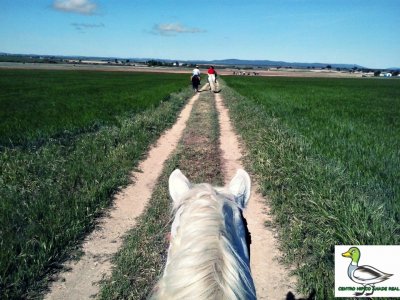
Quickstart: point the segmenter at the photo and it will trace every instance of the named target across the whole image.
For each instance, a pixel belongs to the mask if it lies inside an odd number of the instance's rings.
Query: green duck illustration
[[[375,289],[375,284],[389,279],[393,274],[388,274],[381,271],[373,267],[368,265],[358,266],[359,261],[361,256],[360,250],[356,247],[351,247],[348,251],[342,254],[343,257],[348,257],[352,259],[349,265],[347,273],[350,279],[354,282],[360,284],[364,286],[364,290],[359,293],[355,293],[355,296],[363,295],[369,285],[372,289],[372,293],[367,293],[364,295],[369,296],[373,294]]]

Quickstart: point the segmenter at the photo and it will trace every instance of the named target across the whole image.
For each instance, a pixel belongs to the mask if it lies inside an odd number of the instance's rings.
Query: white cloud
[[[76,13],[88,15],[94,14],[97,9],[97,4],[93,3],[89,0],[55,0],[53,4],[53,8],[60,11]]]
[[[166,23],[164,24],[158,24],[154,25],[152,33],[158,34],[161,35],[173,35],[185,33],[198,33],[205,32],[204,30],[197,28],[192,28],[186,27],[178,23]]]

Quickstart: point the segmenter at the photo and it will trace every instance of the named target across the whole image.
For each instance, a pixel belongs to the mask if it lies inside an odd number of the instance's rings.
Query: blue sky
[[[109,56],[128,58],[151,57],[169,59],[223,59],[227,58],[279,60],[293,62],[349,63],[375,68],[400,67],[400,0],[214,0],[186,1],[180,0],[33,0],[1,0],[0,23],[0,52],[64,55]]]

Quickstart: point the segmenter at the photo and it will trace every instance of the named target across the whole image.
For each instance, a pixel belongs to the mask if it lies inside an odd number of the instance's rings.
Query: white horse
[[[242,300],[256,299],[255,289],[250,269],[249,246],[249,236],[242,211],[246,206],[250,196],[250,176],[243,170],[239,169],[227,188],[215,188],[208,184],[192,185],[186,177],[177,168],[169,177],[169,191],[173,201],[173,212],[175,216],[172,224],[170,242],[167,261],[163,275],[154,289],[151,299],[194,299],[198,300],[225,299],[238,299]]]

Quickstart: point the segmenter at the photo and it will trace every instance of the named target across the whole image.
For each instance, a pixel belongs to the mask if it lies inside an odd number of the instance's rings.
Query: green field
[[[145,154],[150,144],[156,140],[163,131],[174,123],[183,104],[192,95],[187,76],[170,74],[145,74],[108,72],[36,71],[0,71],[1,77],[0,85],[1,113],[0,192],[0,299],[33,298],[42,287],[49,270],[60,267],[60,262],[68,257],[79,240],[93,227],[94,221],[111,202],[113,194],[122,186],[128,183],[130,171],[136,167],[138,162]]]
[[[248,165],[260,180],[262,192],[269,197],[287,261],[295,265],[301,289],[305,294],[315,292],[318,299],[333,299],[333,257],[334,245],[358,245],[378,244],[398,245],[400,241],[400,97],[400,80],[358,79],[271,78],[224,77],[227,83],[232,89],[226,88],[224,94],[236,128],[244,140],[249,151]]]
[[[0,146],[33,144],[42,142],[50,137],[70,136],[79,133],[97,130],[101,125],[118,125],[118,117],[127,116],[137,113],[151,106],[156,106],[162,101],[168,99],[170,93],[188,85],[187,76],[180,74],[160,74],[116,72],[71,71],[21,70],[0,70]]]
[[[148,74],[117,72],[0,70],[0,299],[35,298],[46,283],[46,277],[49,271],[60,267],[60,263],[71,255],[71,250],[93,226],[94,219],[111,203],[113,194],[129,181],[128,175],[162,131],[174,123],[181,107],[192,94],[186,74]],[[222,94],[230,111],[231,117],[248,150],[246,166],[259,181],[263,194],[268,196],[276,222],[270,224],[278,227],[284,259],[295,267],[301,290],[305,295],[315,292],[318,299],[333,299],[333,245],[348,244],[400,244],[400,94],[400,81],[395,79],[348,79],[223,77],[229,87],[222,85]],[[152,285],[161,261],[156,249],[165,243],[162,235],[150,243],[142,237],[150,230],[164,230],[169,216],[165,210],[166,187],[159,184],[148,213],[142,216],[143,224],[134,230],[125,247],[127,254],[117,255],[116,262],[120,265],[113,276],[120,283],[106,282],[101,293],[102,298],[144,297]],[[200,156],[180,145],[163,175],[165,179],[174,167],[190,165],[184,159]],[[214,147],[216,135],[215,108],[210,108],[211,119],[201,120],[213,127],[213,140],[206,145]],[[191,120],[187,126],[199,134],[206,127]],[[148,249],[146,255],[130,256],[130,249]],[[143,261],[152,268],[149,274],[139,274]],[[134,290],[131,286],[133,276],[138,282]],[[218,170],[209,173],[218,176]],[[159,219],[161,207],[164,215]]]

